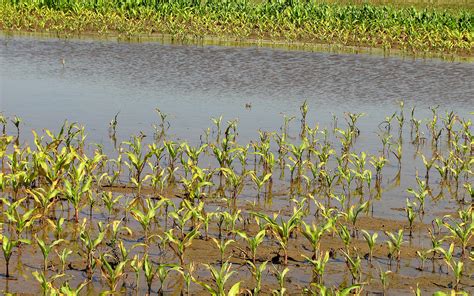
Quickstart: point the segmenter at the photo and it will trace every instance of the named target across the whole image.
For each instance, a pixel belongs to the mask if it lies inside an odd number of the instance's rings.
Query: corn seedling
[[[368,260],[371,264],[373,256],[373,252],[376,242],[377,236],[378,238],[378,234],[379,233],[375,232],[371,235],[365,230],[362,230],[362,232],[363,236],[367,243],[369,251],[368,256]]]
[[[310,243],[312,247],[313,255],[313,259],[319,258],[318,257],[320,246],[320,242],[323,235],[327,232],[334,227],[333,221],[328,219],[326,223],[321,225],[317,225],[313,223],[311,226],[302,221],[303,229],[302,233],[304,236]]]
[[[284,296],[286,292],[287,289],[285,287],[285,280],[286,274],[291,270],[287,267],[284,268],[280,271],[277,267],[273,266],[274,270],[274,274],[278,282],[279,288],[278,290],[274,290],[272,291],[272,295]]]
[[[327,252],[321,252],[314,258],[310,258],[303,255],[302,256],[311,263],[313,271],[313,281],[317,284],[323,284],[323,277],[325,269],[325,267],[329,259],[329,251],[325,251]]]
[[[211,274],[212,279],[215,285],[214,287],[206,283],[200,281],[193,277],[192,278],[193,282],[197,283],[204,288],[213,296],[219,296],[223,295],[234,296],[239,294],[240,288],[240,282],[235,283],[226,293],[225,286],[226,283],[229,279],[236,271],[231,271],[232,264],[228,262],[224,262],[219,269],[216,268],[211,265],[205,264],[204,266],[208,269]]]
[[[254,213],[252,214],[262,219],[267,222],[267,227],[269,227],[278,240],[279,243],[284,253],[284,257],[283,264],[286,265],[288,264],[288,243],[291,233],[299,226],[301,218],[301,208],[298,209],[294,208],[292,216],[286,221],[281,218],[277,220],[277,214],[272,218],[264,214],[260,213]]]
[[[409,236],[412,237],[413,235],[413,225],[415,217],[415,212],[414,208],[417,206],[416,202],[411,203],[408,199],[406,201],[406,205],[405,210],[407,217],[409,225]]]
[[[253,296],[254,295],[259,295],[261,291],[262,281],[263,272],[265,271],[268,261],[265,261],[258,265],[250,261],[246,261],[249,267],[251,273],[254,278],[255,282],[255,286],[251,291]]]
[[[63,239],[59,239],[54,241],[50,244],[49,245],[44,241],[39,238],[35,235],[35,239],[43,255],[43,272],[45,273],[47,272],[48,264],[48,257],[52,249],[57,245],[64,241]]]
[[[6,235],[2,235],[2,250],[5,261],[5,265],[6,271],[5,275],[8,279],[10,276],[9,265],[11,257],[13,253],[13,249],[21,244],[30,244],[30,240],[23,239],[15,240],[10,237],[10,238]]]
[[[118,262],[118,263],[113,262],[113,263],[109,262],[112,256],[107,256],[107,254],[102,254],[97,261],[100,267],[102,276],[106,281],[109,288],[112,293],[116,292],[120,279],[125,276],[125,267],[128,262],[127,260]]]
[[[397,261],[397,267],[399,266],[401,258],[401,246],[403,243],[403,229],[400,229],[397,234],[394,234],[388,231],[383,232],[388,236],[389,240],[387,241],[386,241],[388,248],[389,252],[388,256],[389,258],[389,264],[391,267],[391,262],[394,257]]]
[[[343,254],[346,260],[346,264],[351,274],[352,278],[353,284],[361,283],[361,278],[362,274],[361,267],[361,260],[360,256],[356,253],[356,256],[354,257],[344,251],[342,251]]]
[[[254,236],[249,235],[246,233],[242,231],[237,231],[237,234],[244,239],[247,243],[250,250],[250,255],[247,257],[251,258],[251,262],[255,265],[256,263],[257,249],[259,245],[263,242],[265,238],[266,230],[262,229]]]
[[[82,243],[83,249],[86,256],[86,266],[87,274],[89,281],[92,277],[94,268],[95,268],[96,262],[94,258],[94,255],[98,247],[102,242],[105,236],[106,232],[101,223],[99,222],[98,226],[99,232],[97,236],[94,239],[88,229],[86,229],[86,222],[85,218],[80,227],[80,240]]]
[[[186,249],[191,246],[192,242],[195,237],[199,235],[199,233],[198,228],[194,228],[193,230],[189,232],[183,237],[175,236],[173,232],[173,229],[168,230],[170,231],[165,232],[166,238],[169,246],[178,258],[179,258],[181,266],[185,264],[184,258]]]

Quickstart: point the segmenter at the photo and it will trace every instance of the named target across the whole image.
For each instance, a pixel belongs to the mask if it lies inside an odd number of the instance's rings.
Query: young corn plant
[[[194,238],[199,235],[199,226],[183,236],[178,235],[174,235],[174,229],[171,229],[165,232],[166,240],[168,243],[168,245],[178,258],[179,258],[181,267],[185,265],[185,253],[186,249],[190,247]]]
[[[59,252],[55,249],[55,251],[57,255],[60,260],[61,268],[61,273],[64,274],[66,269],[67,258],[73,253],[73,251],[67,248],[64,248],[61,253],[57,253]]]
[[[164,284],[170,273],[170,272],[175,271],[179,272],[180,268],[181,269],[179,265],[175,264],[158,264],[157,271],[157,273],[160,284],[158,291],[158,295],[164,295]]]
[[[65,228],[65,224],[64,224],[66,219],[64,217],[60,217],[54,220],[48,219],[46,220],[50,226],[54,229],[54,235],[56,239],[56,240],[61,238],[63,234]]]
[[[354,257],[344,251],[342,251],[343,254],[346,260],[346,264],[351,274],[353,284],[356,284],[361,283],[362,279],[361,260],[360,256],[359,256],[356,251],[356,256]]]
[[[41,287],[43,293],[42,294],[43,296],[52,295],[58,295],[54,293],[57,293],[56,288],[54,288],[53,284],[55,280],[60,278],[64,276],[64,274],[59,274],[53,275],[49,280],[43,272],[33,271],[35,272],[32,272],[33,277],[38,281]]]
[[[428,258],[428,256],[430,252],[430,250],[417,250],[417,257],[419,258],[420,262],[420,264],[416,269],[420,271],[424,271],[425,263]]]
[[[301,130],[300,137],[302,137],[302,139],[305,135],[305,132],[307,128],[306,118],[308,111],[308,105],[306,99],[300,107],[301,115],[302,116],[301,121]]]
[[[277,239],[284,253],[283,265],[288,265],[288,245],[290,237],[292,233],[300,224],[302,213],[302,208],[296,209],[294,207],[292,216],[286,221],[281,217],[279,219],[277,214],[272,218],[262,213],[258,213],[254,212],[252,214],[262,219],[267,222],[267,227],[271,230]]]
[[[86,268],[88,280],[91,280],[96,265],[96,261],[94,257],[95,252],[96,252],[98,247],[102,242],[104,238],[106,233],[106,229],[104,229],[101,222],[98,223],[98,228],[99,234],[94,238],[92,237],[89,229],[86,229],[86,220],[85,218],[80,227],[80,240],[82,244],[83,250],[86,256]]]
[[[208,146],[207,144],[203,144],[203,145],[197,147],[193,147],[186,144],[185,146],[184,144],[184,150],[190,160],[192,164],[193,165],[198,165],[199,157],[207,148]]]
[[[395,150],[391,150],[392,153],[396,158],[398,162],[398,166],[400,170],[401,169],[403,153],[403,149],[402,144],[403,143],[399,142],[397,144],[397,149]]]
[[[268,182],[272,175],[271,173],[267,173],[267,174],[261,176],[257,176],[256,172],[254,171],[250,171],[249,174],[250,175],[252,180],[257,187],[257,200],[259,200],[262,187]]]
[[[182,152],[182,146],[179,145],[172,141],[164,141],[163,144],[168,154],[168,165],[170,172],[174,172],[175,168],[175,163],[179,156]],[[174,176],[172,173],[168,178],[170,182],[174,182]]]
[[[138,290],[140,286],[140,274],[143,267],[143,259],[140,259],[139,255],[137,254],[135,254],[133,258],[132,258],[130,262],[130,266],[133,271],[135,274],[135,287],[138,293]]]
[[[224,261],[224,257],[225,253],[226,250],[229,245],[235,242],[234,240],[230,239],[231,240],[226,240],[223,238],[219,239],[221,240],[214,239],[216,238],[211,238],[219,250],[220,256],[220,264],[222,265]]]
[[[109,220],[111,217],[114,210],[115,205],[119,203],[119,202],[123,197],[123,195],[118,195],[114,197],[113,192],[111,191],[104,191],[103,193],[102,191],[102,196],[101,198],[107,210],[108,215],[107,219]]]
[[[325,270],[326,265],[329,260],[329,251],[325,251],[327,252],[321,252],[314,258],[310,258],[304,255],[301,255],[312,264],[313,276],[312,282],[313,282],[319,285],[323,284],[323,277]]]
[[[89,280],[82,282],[77,285],[76,288],[71,287],[69,283],[69,281],[64,282],[58,290],[60,291],[53,290],[53,295],[58,295],[75,296],[79,296],[82,290],[89,284]]]
[[[157,273],[157,269],[154,268],[153,262],[149,259],[148,254],[145,254],[143,259],[142,262],[142,267],[146,281],[147,285],[147,295],[151,295],[153,281]],[[138,290],[138,285],[137,288]]]
[[[358,237],[358,230],[356,226],[357,219],[360,213],[368,209],[369,201],[365,202],[357,205],[353,205],[348,209],[347,213],[343,213],[343,214],[346,218],[352,225],[352,237]]]
[[[312,247],[313,254],[311,259],[317,259],[319,254],[320,244],[322,236],[327,232],[328,232],[334,227],[333,220],[327,220],[326,223],[320,225],[312,224],[311,226],[302,221],[303,228],[302,231],[303,236],[309,241]]]
[[[285,286],[285,278],[287,274],[290,270],[288,267],[286,267],[281,270],[279,270],[274,264],[273,268],[274,270],[274,274],[278,282],[279,288],[278,290],[274,290],[272,291],[272,295],[284,296],[287,290]]]
[[[324,296],[343,296],[354,295],[352,294],[358,295],[357,293],[359,292],[362,286],[362,284],[353,284],[348,287],[337,287],[329,288],[323,285],[313,285],[317,290],[316,289],[317,294],[312,291],[307,291],[309,292],[313,295]]]
[[[203,265],[209,270],[211,274],[212,280],[216,286],[212,286],[208,284],[198,280],[193,276],[192,277],[193,282],[197,283],[208,291],[210,295],[215,296],[219,296],[223,295],[234,296],[239,295],[240,291],[240,282],[235,283],[226,293],[225,285],[229,278],[236,272],[231,270],[232,264],[228,262],[224,262],[219,269],[216,268],[208,264]]]
[[[379,124],[379,128],[383,126],[386,130],[389,135],[391,130],[392,125],[392,121],[395,117],[396,116],[396,112],[395,112],[390,116],[386,116],[384,121],[383,121]]]
[[[16,116],[10,121],[13,123],[17,130],[17,134],[15,142],[16,145],[19,146],[20,140],[19,142],[20,136],[20,125],[22,121],[22,119],[20,117]]]
[[[186,267],[182,267],[176,270],[182,275],[182,276],[185,282],[186,288],[185,286],[186,295],[191,295],[190,291],[190,287],[192,280],[192,273],[194,272],[195,266],[193,262],[190,262]],[[184,294],[184,291],[181,292]]]
[[[0,199],[9,208],[5,211],[5,215],[10,223],[13,223],[15,232],[18,240],[22,239],[23,232],[32,227],[34,223],[37,219],[41,217],[40,214],[35,215],[35,208],[30,209],[28,210],[22,211],[21,206],[26,200],[26,198],[22,198],[14,202],[11,202],[4,198]]]
[[[143,150],[143,145],[141,144],[142,136],[134,136],[130,142],[123,142],[129,146],[129,150],[124,152],[128,157],[129,161],[124,162],[129,169],[132,176],[131,181],[135,180],[135,184],[141,184],[142,178],[142,173],[148,160],[152,155],[151,150],[145,153]],[[140,194],[140,191],[137,193]]]
[[[425,200],[429,192],[427,188],[427,185],[425,181],[421,180],[417,177],[416,180],[417,180],[418,188],[417,190],[410,188],[407,189],[407,192],[413,195],[418,201],[420,205],[419,207],[419,211],[422,216],[424,213],[425,204]]]
[[[234,207],[236,207],[237,197],[241,192],[243,188],[245,178],[246,174],[239,174],[237,173],[233,170],[229,168],[223,168],[221,169],[223,172],[226,180],[229,184],[231,188],[231,198],[233,202]],[[254,183],[257,184],[258,182]]]
[[[297,173],[296,179],[297,183],[300,180],[303,173],[303,168],[306,162],[304,158],[305,153],[308,149],[309,148],[309,144],[306,138],[303,138],[302,142],[297,146],[290,143],[288,143],[289,150],[293,156],[289,156],[288,159],[294,163],[293,167],[289,165],[291,173],[290,179],[291,183],[294,179],[294,172],[296,167]]]
[[[409,225],[409,237],[412,237],[413,235],[413,226],[415,218],[416,217],[414,208],[418,206],[417,205],[416,202],[410,202],[407,198],[406,203],[405,211],[407,216],[407,217]]]
[[[449,268],[452,268],[451,262],[452,262],[454,254],[454,243],[451,243],[449,247],[450,248],[445,249],[442,247],[441,246],[437,247],[437,251],[441,254],[442,254],[445,264],[446,262],[447,269],[446,273],[449,273]]]
[[[253,296],[254,295],[259,295],[261,291],[262,287],[262,280],[263,272],[265,271],[268,261],[263,262],[259,265],[258,266],[250,261],[247,260],[247,263],[249,266],[250,271],[255,281],[255,285],[254,289],[251,290]]]
[[[255,236],[251,236],[246,233],[247,232],[241,231],[236,231],[238,235],[244,239],[247,243],[249,250],[250,248],[250,254],[246,257],[251,258],[251,262],[255,265],[256,263],[257,253],[257,249],[260,244],[264,241],[266,233],[266,229],[261,229]]]
[[[16,240],[11,238],[4,234],[3,236],[2,234],[2,250],[5,261],[6,274],[5,272],[6,279],[10,277],[10,273],[9,266],[10,260],[13,253],[13,249],[17,247],[21,244],[30,244],[30,241],[25,239],[18,239]]]
[[[432,159],[427,159],[422,153],[421,156],[423,163],[425,166],[426,169],[425,180],[427,184],[429,181],[430,171],[433,166],[434,165],[437,158],[437,156],[436,155],[431,158]]]
[[[388,158],[387,160],[382,154],[382,156],[375,157],[377,156],[372,156],[370,162],[375,169],[376,171],[376,180],[379,185],[382,178],[382,170],[385,165],[388,162]]]
[[[347,112],[343,115],[345,115],[345,119],[349,127],[349,130],[353,132],[354,134],[358,135],[360,132],[356,125],[357,121],[362,117],[365,116],[365,113],[353,113]]]
[[[367,243],[369,251],[368,255],[368,259],[369,263],[372,263],[373,255],[373,251],[376,244],[376,240],[378,236],[378,232],[374,232],[371,236],[366,230],[362,230],[362,232],[363,236]]]
[[[144,232],[144,238],[145,244],[148,244],[149,238],[150,240],[149,233],[150,229],[156,215],[157,210],[160,208],[164,201],[165,200],[161,200],[155,204],[149,197],[146,201],[146,207],[145,212],[140,211],[137,207],[130,210],[131,214],[137,222],[141,225]]]
[[[471,217],[465,221],[458,222],[451,218],[451,224],[446,221],[443,224],[447,230],[451,233],[451,238],[455,239],[455,240],[459,241],[461,248],[461,254],[463,258],[466,258],[467,252],[467,247],[470,240],[474,234],[474,211],[471,210],[469,216]],[[448,215],[446,219],[450,218]]]
[[[393,272],[390,270],[384,271],[381,269],[379,269],[379,276],[383,289],[383,295],[386,295],[387,290],[389,286],[389,281],[388,283],[389,275]]]
[[[48,245],[46,242],[39,238],[35,235],[35,239],[38,245],[39,246],[43,256],[43,272],[46,273],[48,268],[48,257],[52,249],[59,244],[64,241],[63,239],[59,239],[54,241],[50,244]]]
[[[92,185],[92,177],[86,175],[86,162],[81,161],[78,166],[72,166],[72,172],[69,174],[71,181],[67,180],[64,180],[64,184],[65,194],[67,198],[73,206],[75,211],[75,220],[77,224],[79,221],[79,212],[82,198],[86,193],[90,194],[90,190]]]
[[[464,274],[464,262],[460,260],[458,261],[454,261],[454,259],[450,265],[452,268],[454,274],[455,280],[454,290],[459,291],[460,282],[462,277]]]
[[[397,267],[398,269],[400,265],[401,255],[401,246],[404,242],[403,237],[403,229],[400,229],[397,234],[394,234],[388,231],[384,231],[384,232],[390,240],[386,241],[389,251],[388,258],[389,256],[389,265],[391,266],[392,259],[395,258],[397,261]]]
[[[112,263],[108,261],[114,257],[107,254],[101,254],[97,262],[100,267],[102,276],[105,280],[110,290],[109,293],[113,293],[117,292],[117,288],[119,283],[122,278],[126,275],[125,270],[128,260],[121,261],[117,263]]]
[[[204,170],[196,166],[192,166],[190,167],[192,174],[192,178],[190,179],[182,178],[181,181],[184,187],[185,196],[187,200],[189,200],[193,205],[195,202],[195,200],[200,200],[206,195],[203,191],[204,187],[209,187],[213,185],[213,183],[207,180],[207,175]]]
[[[338,234],[344,244],[346,253],[350,253],[349,245],[351,244],[352,238],[351,234],[346,225],[340,224],[339,227]]]
[[[56,187],[57,183],[56,182],[49,186],[47,190],[43,188],[33,189],[27,189],[26,192],[31,195],[37,204],[39,208],[43,210],[41,216],[43,220],[47,218],[49,210],[53,207],[55,203],[55,199],[60,192]]]

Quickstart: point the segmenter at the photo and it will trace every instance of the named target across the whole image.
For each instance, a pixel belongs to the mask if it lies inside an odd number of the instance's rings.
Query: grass
[[[4,0],[0,7],[0,30],[7,32],[23,31],[34,32],[49,32],[64,36],[87,34],[95,34],[103,36],[119,36],[125,39],[166,34],[178,41],[199,41],[210,37],[236,41],[257,40],[292,43],[331,44],[400,50],[404,52],[427,52],[462,55],[471,55],[474,42],[474,14],[470,8],[465,9],[417,8],[410,6],[393,6],[366,4],[327,4],[298,0],[254,2],[245,0],[225,1],[210,0],[206,1],[187,0],[171,1],[146,0],[124,1],[101,1],[93,0],[73,1],[65,0],[61,1],[31,0],[20,1]]]

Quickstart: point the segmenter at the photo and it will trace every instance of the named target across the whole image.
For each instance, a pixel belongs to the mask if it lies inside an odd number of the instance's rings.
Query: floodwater
[[[365,113],[357,125],[362,132],[356,143],[357,150],[375,154],[380,152],[379,124],[398,109],[399,100],[404,100],[407,119],[411,106],[416,106],[416,117],[422,119],[431,115],[429,107],[438,106],[441,115],[447,110],[456,112],[460,117],[468,117],[474,109],[474,64],[427,59],[280,50],[252,47],[187,46],[156,43],[122,43],[92,40],[68,40],[2,36],[0,40],[0,111],[9,116],[17,115],[22,118],[23,140],[31,140],[30,129],[57,129],[65,119],[85,125],[89,142],[105,144],[105,151],[113,151],[113,146],[108,135],[108,124],[118,112],[118,140],[122,141],[140,132],[150,136],[153,132],[152,124],[159,124],[159,118],[154,109],[158,108],[168,115],[171,127],[168,132],[173,138],[196,143],[207,128],[212,126],[211,118],[223,116],[224,120],[238,119],[239,143],[244,144],[258,137],[258,130],[277,131],[283,123],[283,115],[299,117],[299,107],[306,99],[309,107],[308,120],[312,126],[317,123],[323,128],[333,125],[333,115],[338,117],[338,124],[344,126],[344,112]],[[395,231],[395,226],[406,220],[403,209],[407,196],[406,189],[415,186],[416,171],[425,172],[414,146],[405,142],[399,184],[396,179],[398,167],[394,158],[384,169],[385,181],[382,201],[374,204],[373,217],[363,223],[368,230],[385,223],[388,229]],[[452,199],[446,198],[437,202],[427,201],[425,222],[453,211],[458,206]],[[428,247],[427,231],[420,225],[420,234],[412,248]],[[275,210],[288,205],[288,197],[275,195],[275,199],[270,208]],[[401,268],[404,276],[421,275],[414,268],[415,263],[409,263]],[[330,274],[330,278],[337,282],[343,268],[341,261]],[[421,272],[426,281],[447,281],[446,276],[435,276]],[[291,128],[295,136],[298,132],[299,120],[294,120]],[[407,292],[402,279],[397,278],[399,291]],[[310,281],[306,272],[303,281]],[[340,242],[328,241],[336,246]],[[431,151],[426,146],[423,152]],[[99,220],[105,218],[97,214]]]
[[[109,120],[119,111],[118,131],[124,138],[141,131],[151,133],[151,124],[158,121],[155,107],[170,115],[172,130],[178,137],[190,140],[211,124],[210,118],[222,115],[226,121],[238,117],[241,135],[245,138],[256,137],[258,128],[276,130],[283,122],[283,114],[298,115],[301,103],[307,99],[310,109],[309,119],[325,125],[329,123],[333,113],[339,116],[344,112],[364,112],[368,115],[360,123],[366,128],[396,111],[399,100],[404,100],[407,106],[418,106],[420,118],[427,114],[427,107],[438,105],[443,109],[451,109],[465,115],[474,102],[474,64],[407,58],[388,58],[380,56],[291,51],[257,48],[184,46],[154,43],[124,43],[74,40],[42,39],[23,37],[2,37],[0,43],[1,92],[0,107],[5,114],[21,116],[29,128],[56,128],[65,119],[85,124],[93,141],[105,142]],[[249,110],[244,107],[248,102],[253,107]]]
[[[85,125],[89,142],[104,144],[106,152],[111,145],[108,135],[108,124],[118,112],[118,140],[123,141],[140,132],[149,135],[153,133],[152,125],[160,122],[154,109],[158,108],[168,115],[171,127],[169,132],[174,138],[196,143],[207,128],[212,126],[211,118],[222,116],[224,121],[238,119],[239,141],[245,143],[258,138],[258,130],[276,131],[283,125],[283,116],[299,116],[299,107],[305,99],[309,106],[308,120],[312,126],[317,122],[321,128],[331,127],[333,115],[337,116],[341,127],[344,123],[344,112],[366,113],[357,123],[362,133],[358,143],[360,150],[375,153],[380,151],[379,124],[398,109],[398,101],[404,100],[407,114],[412,106],[416,106],[416,117],[421,120],[431,115],[429,107],[439,106],[441,114],[446,110],[453,111],[462,117],[468,117],[474,106],[474,63],[446,62],[433,59],[423,59],[315,52],[290,51],[251,47],[186,46],[154,43],[124,43],[90,40],[41,39],[26,37],[2,37],[0,44],[1,91],[0,108],[7,116],[16,115],[24,119],[24,129],[57,129],[65,120],[78,122]],[[383,208],[399,208],[405,205],[405,189],[413,185],[416,170],[424,169],[423,164],[412,166],[412,158],[405,157],[406,165],[401,178],[408,183],[391,192],[396,199],[390,199],[383,204]],[[414,147],[407,147],[404,155],[415,155]],[[395,177],[396,167],[394,162],[388,169]],[[393,217],[405,218],[403,213],[387,213]]]

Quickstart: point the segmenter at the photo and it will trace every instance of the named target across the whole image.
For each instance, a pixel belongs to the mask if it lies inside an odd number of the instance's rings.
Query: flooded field
[[[474,64],[468,63],[377,56],[277,50],[258,48],[184,46],[154,43],[122,43],[88,40],[65,40],[16,37],[0,37],[1,92],[0,107],[5,128],[1,140],[2,247],[11,243],[11,260],[2,257],[0,291],[25,294],[52,293],[83,286],[82,293],[89,295],[118,293],[129,294],[208,294],[279,295],[322,294],[325,288],[341,294],[345,288],[362,295],[391,295],[414,294],[418,287],[423,295],[453,289],[470,294],[474,291],[472,184],[474,88]],[[43,243],[52,248],[45,260]]]

